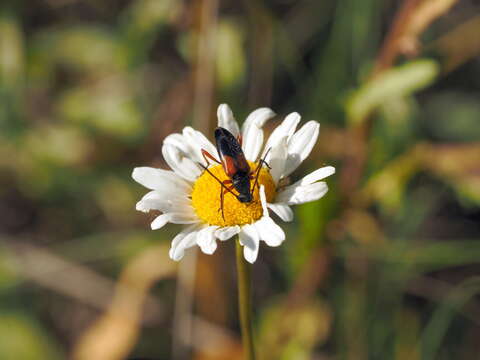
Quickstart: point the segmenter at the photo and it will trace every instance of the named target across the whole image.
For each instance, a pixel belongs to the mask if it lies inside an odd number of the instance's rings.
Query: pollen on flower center
[[[204,222],[210,225],[227,226],[241,225],[253,223],[262,217],[263,211],[259,195],[259,185],[264,185],[267,202],[271,202],[275,196],[275,183],[267,168],[263,167],[260,171],[258,179],[258,187],[254,189],[252,202],[248,203],[241,203],[231,192],[225,192],[224,197],[223,208],[224,218],[222,218],[221,203],[221,192],[223,188],[215,178],[206,171],[196,180],[191,194],[192,200],[192,204],[198,217]],[[222,182],[229,179],[221,164],[210,168],[208,170]],[[250,169],[256,169],[257,164],[249,161]],[[236,190],[232,189],[233,193],[239,195]],[[255,180],[251,180],[252,187]],[[225,185],[230,187],[230,184]]]

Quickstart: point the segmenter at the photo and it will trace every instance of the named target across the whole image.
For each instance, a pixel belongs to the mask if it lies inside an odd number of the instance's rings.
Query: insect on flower
[[[216,147],[202,133],[187,126],[181,132],[167,135],[162,146],[162,154],[171,170],[159,169],[148,167],[138,167],[133,170],[132,177],[149,190],[136,205],[136,209],[143,212],[154,210],[162,212],[151,222],[151,229],[157,230],[169,223],[186,225],[173,239],[169,255],[176,262],[184,256],[186,250],[197,245],[205,254],[213,254],[217,248],[217,240],[225,241],[238,234],[245,258],[250,264],[256,261],[262,240],[267,246],[280,246],[286,238],[283,230],[270,215],[272,211],[282,220],[288,222],[294,220],[291,206],[318,200],[328,192],[328,186],[324,179],[336,172],[332,166],[322,167],[302,177],[292,184],[284,185],[286,180],[310,154],[318,138],[320,125],[312,119],[297,129],[301,119],[297,112],[289,113],[264,142],[262,126],[276,114],[269,108],[259,108],[247,116],[242,126],[237,123],[230,108],[225,103],[218,107],[218,128],[215,134]],[[220,196],[210,194],[213,188],[220,188]]]
[[[225,219],[223,207],[225,194],[230,193],[243,203],[250,203],[253,199],[253,190],[258,186],[258,177],[263,164],[270,168],[265,159],[271,149],[268,149],[263,158],[259,160],[256,169],[252,171],[246,159],[242,149],[242,139],[240,135],[236,138],[225,128],[217,127],[214,133],[218,155],[220,160],[217,159],[205,149],[201,149],[202,154],[207,164],[207,165],[200,164],[201,167],[217,180],[221,186],[220,193],[221,204],[219,209],[222,213],[222,218]],[[215,176],[208,168],[209,163],[209,159],[221,165],[229,179],[222,181]],[[238,195],[233,192],[234,188],[238,193]],[[255,181],[251,187],[251,180]]]

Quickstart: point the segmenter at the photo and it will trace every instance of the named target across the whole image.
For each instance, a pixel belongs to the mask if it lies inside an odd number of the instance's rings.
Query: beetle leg
[[[261,159],[260,158],[259,162],[266,166],[270,171],[271,169],[270,165],[265,161],[266,160]]]
[[[224,191],[221,187],[220,190],[220,208],[217,210],[220,211],[220,209],[222,214],[222,218],[225,222],[224,211]]]
[[[243,138],[241,134],[239,134],[236,139],[237,139],[237,140],[240,145],[241,147],[242,145]]]
[[[221,186],[222,187],[229,192],[238,199],[238,196],[231,190],[219,179],[204,165],[198,162],[197,164],[201,167],[207,172],[215,179],[217,180],[217,181]],[[232,181],[230,180],[224,180],[227,181]]]
[[[207,158],[208,158],[219,164],[221,164],[222,163],[218,160],[212,155],[207,151],[205,149],[201,149],[201,151],[202,155],[206,162],[208,168],[209,162]]]
[[[234,185],[232,183],[232,185],[227,188],[228,189],[223,190],[224,195],[225,194],[230,191],[234,189]],[[224,184],[226,184],[225,181]]]
[[[236,196],[232,191],[234,187],[234,185],[232,184],[232,180],[229,179],[222,181],[223,185],[230,184],[231,184],[231,185],[222,190],[221,188],[221,192],[220,196],[221,200],[221,205],[219,211],[221,210],[223,220],[225,220],[224,213],[224,197],[227,192],[231,192],[234,196]]]
[[[221,204],[219,209],[217,210],[222,212],[222,216],[223,220],[225,220],[224,213],[224,197],[227,192],[232,192],[233,195],[233,192],[231,191],[234,187],[233,183],[231,186],[227,187],[225,185],[225,189],[220,188],[220,202]],[[233,182],[230,180],[225,180],[221,183],[224,185],[226,184],[230,184]]]
[[[270,165],[265,161],[266,158],[271,149],[271,148],[272,147],[268,148],[263,158],[259,160],[259,165],[263,164],[269,169],[271,169]]]
[[[264,165],[269,169],[271,169],[271,168],[267,162],[265,160],[267,156],[271,149],[270,147],[266,152],[263,158],[261,159],[259,159],[258,164],[254,171],[253,170],[252,174],[255,173],[255,174],[260,171],[261,166]]]

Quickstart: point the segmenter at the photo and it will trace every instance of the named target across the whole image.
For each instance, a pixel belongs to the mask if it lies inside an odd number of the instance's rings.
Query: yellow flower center
[[[191,196],[192,198],[192,204],[198,217],[205,223],[210,225],[227,226],[250,224],[262,217],[263,211],[259,195],[259,189],[260,185],[264,185],[267,202],[271,202],[275,196],[275,184],[268,170],[263,166],[258,177],[258,186],[254,189],[251,202],[247,203],[240,202],[234,195],[239,193],[232,187],[233,194],[227,191],[224,195],[223,208],[224,218],[222,217],[221,192],[225,190],[214,177],[206,171],[196,180]],[[230,180],[223,168],[221,164],[213,167],[209,168],[210,172],[221,181]],[[254,170],[258,165],[249,161],[250,168]],[[225,187],[231,187],[232,183],[226,183]],[[252,187],[255,181],[253,178],[250,182]]]

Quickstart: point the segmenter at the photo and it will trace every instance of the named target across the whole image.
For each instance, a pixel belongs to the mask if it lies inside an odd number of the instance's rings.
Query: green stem
[[[241,328],[243,348],[246,360],[254,360],[255,356],[253,340],[252,319],[251,288],[251,279],[250,275],[251,271],[251,265],[244,259],[243,252],[243,248],[238,239],[236,241],[236,260],[237,266],[238,288],[238,295],[239,313]]]

